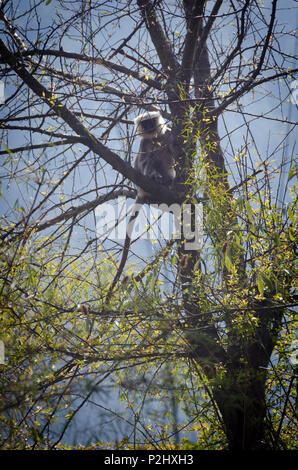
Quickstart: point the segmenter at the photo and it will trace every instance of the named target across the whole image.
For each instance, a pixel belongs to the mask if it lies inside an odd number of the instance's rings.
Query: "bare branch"
[[[193,71],[193,64],[199,31],[199,27],[201,20],[205,3],[205,1],[194,2],[184,1],[184,6],[186,14],[187,26],[187,33],[185,38],[185,42],[182,60],[181,65],[181,80],[184,85],[185,90],[187,90],[189,86],[190,79]]]
[[[163,71],[173,78],[177,72],[179,68],[178,63],[170,46],[158,21],[157,17],[155,13],[155,2],[153,3],[149,0],[138,0],[137,2],[144,20],[145,20],[146,26],[150,34],[151,38],[156,50],[163,68]]]
[[[262,70],[263,65],[267,51],[268,51],[269,43],[272,33],[276,16],[276,12],[277,0],[272,0],[272,6],[271,17],[266,36],[262,50],[260,58],[257,64],[251,72],[250,76],[246,82],[238,90],[233,92],[225,98],[223,102],[218,106],[214,114],[218,115],[228,106],[233,102],[257,85],[257,82],[254,82],[256,78]],[[273,79],[269,77],[260,80],[258,84],[268,81]]]
[[[101,204],[116,199],[121,196],[124,196],[130,198],[135,198],[136,192],[127,190],[119,190],[100,196],[93,200],[76,207],[72,207],[58,216],[55,217],[42,223],[41,224],[41,220],[39,220],[30,226],[28,230],[36,232],[42,231],[48,228],[61,222],[64,222],[71,218],[75,217],[83,212],[87,213],[94,209]]]
[[[7,48],[0,38],[0,50],[3,58],[23,81],[61,118],[81,137],[81,141],[113,167],[117,171],[137,184],[148,192],[152,192],[154,185],[163,199],[163,195],[166,200],[176,200],[175,196],[166,188],[151,181],[147,178],[140,174],[117,155],[95,138],[77,118],[57,98],[34,78]]]
[[[37,55],[41,57],[46,56],[53,56],[59,58],[64,58],[73,59],[77,60],[81,62],[88,62],[96,65],[100,65],[110,70],[116,71],[126,75],[134,78],[145,84],[157,89],[161,90],[162,87],[160,82],[140,74],[131,68],[128,68],[124,66],[110,61],[102,58],[97,58],[83,54],[76,53],[72,52],[68,52],[63,50],[45,49],[28,49],[25,51],[19,53],[20,57],[31,57]]]

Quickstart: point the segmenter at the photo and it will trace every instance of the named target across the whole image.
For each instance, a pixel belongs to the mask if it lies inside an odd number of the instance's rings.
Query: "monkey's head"
[[[135,127],[137,135],[144,138],[151,138],[155,136],[164,132],[166,126],[164,120],[161,115],[159,111],[154,111],[152,112],[147,112],[142,114],[138,116],[134,119]]]

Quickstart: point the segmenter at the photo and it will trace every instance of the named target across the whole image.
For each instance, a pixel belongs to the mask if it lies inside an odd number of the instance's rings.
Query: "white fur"
[[[163,134],[165,133],[167,128],[164,120],[159,111],[153,111],[149,112],[150,111],[143,113],[136,117],[134,120],[136,134],[137,134],[143,137],[152,137],[156,134]],[[144,120],[156,118],[158,117],[158,121],[156,130],[152,133],[144,133],[140,125],[140,123]]]

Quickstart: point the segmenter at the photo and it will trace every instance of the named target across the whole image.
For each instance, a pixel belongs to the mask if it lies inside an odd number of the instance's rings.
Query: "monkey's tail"
[[[131,236],[134,226],[136,220],[139,214],[140,210],[140,206],[137,201],[134,205],[133,212],[129,220],[125,239],[123,249],[121,260],[119,266],[112,282],[109,288],[105,301],[106,304],[108,304],[110,300],[113,293],[115,287],[118,281],[121,276],[127,260],[128,255],[131,242]]]

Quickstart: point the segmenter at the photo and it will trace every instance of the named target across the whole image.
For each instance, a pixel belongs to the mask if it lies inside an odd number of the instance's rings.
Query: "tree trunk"
[[[269,449],[270,447],[266,439],[266,428],[265,424],[266,414],[265,391],[265,380],[266,376],[265,371],[256,371],[250,368],[247,369],[243,368],[232,372],[228,372],[224,378],[219,384],[216,384],[213,390],[214,396],[221,413],[230,450],[248,450]]]

